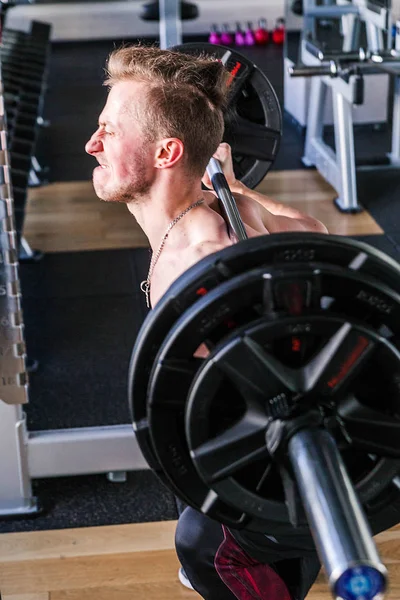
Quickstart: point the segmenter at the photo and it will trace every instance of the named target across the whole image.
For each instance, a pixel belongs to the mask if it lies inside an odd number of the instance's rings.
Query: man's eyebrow
[[[116,126],[113,122],[106,119],[101,119],[101,117],[98,121],[98,125],[101,126],[105,127],[105,126],[109,125],[113,127],[117,127]]]

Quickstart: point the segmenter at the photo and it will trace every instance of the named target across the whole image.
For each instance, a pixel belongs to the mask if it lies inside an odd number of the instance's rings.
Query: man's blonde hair
[[[111,87],[119,82],[133,80],[146,83],[146,96],[140,104],[138,119],[148,142],[153,142],[164,137],[176,137],[183,142],[185,149],[186,165],[193,175],[202,176],[210,158],[222,140],[224,129],[223,112],[226,106],[229,73],[220,62],[209,56],[197,56],[169,50],[162,50],[154,46],[139,46],[123,47],[112,52],[107,62],[107,77],[104,84]]]

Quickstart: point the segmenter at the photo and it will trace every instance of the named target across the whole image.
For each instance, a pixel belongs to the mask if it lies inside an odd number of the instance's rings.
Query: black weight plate
[[[333,264],[374,276],[380,281],[400,292],[400,268],[397,262],[378,250],[364,243],[339,236],[300,232],[289,232],[252,238],[206,257],[193,266],[174,282],[145,320],[140,330],[132,352],[129,374],[128,395],[131,414],[138,441],[149,463],[157,471],[158,464],[151,447],[147,409],[147,392],[150,374],[157,352],[172,326],[182,313],[222,282],[246,271],[262,265],[296,265],[315,262]]]
[[[231,76],[228,82],[230,89],[228,109],[225,113],[225,128],[223,140],[231,145],[235,175],[249,188],[255,188],[266,175],[278,154],[282,132],[282,119],[279,101],[274,90],[265,74],[250,60],[237,51],[224,46],[198,42],[174,46],[171,50],[194,55],[205,54],[213,56],[224,64],[229,71]]]
[[[369,297],[379,298],[387,306],[391,305],[391,311],[381,314],[378,302],[376,307],[370,311],[382,325],[395,329],[399,327],[399,296],[373,279],[342,268],[320,265],[311,268],[306,265],[284,265],[283,269],[262,267],[241,274],[212,290],[182,315],[172,328],[160,349],[151,378],[146,418],[152,447],[161,466],[169,481],[171,487],[189,504],[200,507],[206,502],[208,490],[201,483],[188,454],[184,434],[184,410],[189,388],[200,364],[192,356],[203,341],[218,343],[231,332],[231,328],[259,317],[260,311],[277,320],[287,313],[281,297],[284,283],[308,281],[317,294],[308,286],[303,286],[307,298],[342,297],[348,298],[357,314],[364,301],[358,297],[360,290]],[[215,517],[212,506],[208,513],[219,520],[223,520],[220,513]],[[311,310],[317,309],[314,299],[309,305]],[[245,524],[249,528],[254,528],[255,524]],[[264,278],[268,269],[268,279]]]
[[[300,318],[292,317],[273,322],[262,319],[238,329],[212,352],[196,375],[191,387],[185,413],[186,438],[191,458],[199,475],[209,489],[212,496],[238,509],[245,510],[249,516],[270,520],[277,516],[276,497],[281,496],[280,517],[287,515],[283,486],[276,482],[279,473],[266,452],[265,434],[270,418],[284,418],[301,414],[317,407],[322,411],[331,433],[336,435],[343,448],[343,440],[352,439],[345,447],[344,462],[350,462],[350,474],[361,502],[369,502],[388,486],[400,468],[400,419],[385,413],[385,396],[389,395],[390,385],[400,374],[400,352],[369,328],[361,327],[331,316],[308,315]],[[375,413],[386,432],[393,429],[391,439],[397,460],[370,459],[370,440],[374,438],[376,421],[367,421],[368,407],[362,404],[363,414],[365,451],[361,453],[351,437],[337,410],[351,396],[357,393],[359,380],[363,383],[365,372],[370,369],[377,354],[385,360],[393,360],[391,379],[381,380],[381,392],[377,398],[374,387],[369,391],[368,400],[379,407]],[[347,381],[333,387],[332,362],[334,374],[341,373],[343,366],[348,363]],[[398,412],[400,403],[400,394],[397,389],[396,402]],[[299,362],[299,353],[302,346],[306,352]]]

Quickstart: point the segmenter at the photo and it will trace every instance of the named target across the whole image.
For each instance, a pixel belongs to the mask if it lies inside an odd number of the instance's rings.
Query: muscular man
[[[86,145],[86,151],[98,160],[99,166],[93,171],[93,183],[97,195],[105,201],[124,202],[147,236],[153,253],[148,277],[143,289],[150,290],[149,298],[153,307],[175,279],[203,257],[235,243],[219,210],[215,195],[212,191],[202,191],[202,181],[209,183],[205,171],[210,158],[214,153],[221,161],[249,237],[284,231],[307,231],[326,232],[325,226],[315,219],[246,188],[234,178],[229,145],[221,144],[224,128],[223,112],[227,98],[227,73],[221,63],[208,57],[199,58],[152,47],[133,46],[114,51],[108,60],[108,76],[105,83],[110,89],[106,104],[100,116],[98,128]],[[259,599],[268,600],[303,600],[320,569],[309,531],[279,535],[271,530],[268,535],[232,532],[187,506],[179,520],[176,537],[177,553],[194,588],[207,600]]]
[[[127,47],[111,54],[108,63],[108,78],[105,83],[110,87],[107,103],[99,118],[99,126],[85,148],[99,163],[93,174],[93,182],[97,194],[102,200],[125,202],[148,238],[155,257],[159,251],[159,256],[151,274],[150,293],[152,307],[160,299],[173,280],[204,256],[233,243],[228,234],[226,225],[218,210],[215,194],[202,191],[201,180],[209,160],[221,142],[224,128],[223,113],[227,95],[227,72],[220,62],[207,58],[202,59],[176,52],[163,51],[153,47]],[[243,220],[249,237],[281,231],[297,230],[326,231],[325,227],[318,221],[293,209],[286,207],[240,185],[233,177],[230,181]],[[160,246],[170,224],[188,208],[194,206],[169,231],[167,240],[160,251]]]

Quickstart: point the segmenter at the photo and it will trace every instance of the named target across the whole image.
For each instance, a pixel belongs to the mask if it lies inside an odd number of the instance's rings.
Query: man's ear
[[[176,138],[166,138],[159,141],[156,147],[155,158],[155,167],[160,169],[169,168],[176,165],[183,157],[184,149],[184,144],[180,139]]]

